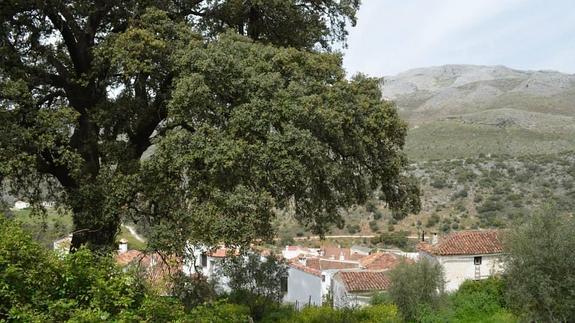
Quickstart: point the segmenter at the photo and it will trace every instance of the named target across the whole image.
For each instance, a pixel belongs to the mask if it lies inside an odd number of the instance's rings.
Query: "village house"
[[[430,243],[426,241],[418,243],[417,248],[420,254],[420,258],[426,258],[437,262],[443,266],[446,284],[446,291],[456,291],[465,280],[478,280],[487,278],[501,272],[502,268],[501,262],[503,249],[501,241],[500,232],[495,230],[487,230],[481,231],[478,230],[474,231],[463,231],[453,232],[439,239],[435,234]]]
[[[388,270],[372,271],[358,270],[350,271],[346,271],[337,272],[333,277],[331,289],[334,308],[351,308],[369,305],[372,297],[377,293],[386,291],[389,286],[390,282],[389,278],[386,272]]]
[[[171,286],[171,276],[182,270],[181,262],[178,258],[163,255],[159,253],[145,253],[141,251],[128,248],[127,240],[123,239],[120,241],[118,250],[115,259],[116,263],[125,270],[132,269],[137,271],[157,290],[166,295],[170,294]]]
[[[210,280],[213,280],[217,282],[216,286],[219,292],[229,292],[229,278],[225,277],[219,275],[224,259],[229,256],[239,254],[238,250],[228,248],[224,246],[220,246],[215,248],[211,248],[203,245],[189,245],[186,251],[186,255],[183,266],[183,271],[185,274],[190,276],[200,274]]]
[[[320,256],[314,257],[300,257],[291,261],[289,265],[284,302],[293,304],[299,308],[309,305],[313,305],[318,306],[322,305],[332,288],[332,279],[338,272],[350,270],[383,270],[391,268],[400,262],[401,257],[394,254],[380,252],[369,255],[366,249],[363,253],[354,252],[351,248],[329,247],[323,247],[319,252]]]

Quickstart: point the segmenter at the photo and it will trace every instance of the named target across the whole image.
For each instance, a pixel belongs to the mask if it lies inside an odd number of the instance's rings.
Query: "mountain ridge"
[[[495,66],[454,64],[411,69],[393,76],[383,77],[381,84],[383,97],[395,102],[400,115],[407,121],[410,127],[405,150],[412,159],[468,158],[481,153],[500,153],[516,156],[532,154],[558,153],[575,148],[575,125],[575,75],[552,71],[522,71],[499,65]]]

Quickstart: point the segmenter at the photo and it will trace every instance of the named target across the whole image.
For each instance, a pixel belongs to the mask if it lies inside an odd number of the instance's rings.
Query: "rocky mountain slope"
[[[556,153],[575,149],[575,76],[552,71],[520,71],[501,66],[447,65],[435,67],[413,69],[382,80],[382,94],[395,102],[402,117],[406,119],[410,126],[406,149],[411,158],[417,160],[475,157],[479,154],[508,154],[515,156]]]

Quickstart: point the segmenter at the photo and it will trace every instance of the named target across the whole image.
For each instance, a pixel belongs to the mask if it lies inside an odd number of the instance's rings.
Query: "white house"
[[[376,293],[386,291],[389,286],[390,281],[385,270],[384,271],[347,270],[336,273],[333,278],[331,288],[333,300],[333,307],[338,308],[351,308],[364,306],[370,304],[371,299]]]
[[[12,210],[20,210],[25,209],[30,207],[30,203],[22,201],[21,202],[20,200],[15,202],[13,207]]]
[[[288,270],[287,292],[284,298],[284,302],[294,304],[298,308],[309,305],[320,306],[332,290],[332,280],[335,275],[342,271],[353,270],[371,271],[372,270],[383,270],[391,268],[399,262],[401,257],[390,253],[376,253],[366,256],[353,252],[347,248],[334,248],[328,247],[321,250],[322,256],[306,258],[302,257],[292,261]]]
[[[222,291],[227,292],[230,290],[228,284],[230,280],[226,277],[216,277],[221,267],[223,260],[230,255],[237,255],[239,250],[234,250],[221,246],[215,249],[202,245],[188,245],[184,259],[183,266],[183,272],[188,275],[200,274],[209,279],[218,278],[217,285]]]
[[[282,257],[285,259],[289,260],[300,257],[301,256],[308,257],[312,257],[319,256],[319,248],[309,248],[301,246],[293,246],[287,245],[282,251]]]
[[[436,261],[443,266],[446,284],[446,291],[456,291],[465,280],[478,280],[487,278],[502,271],[502,255],[503,249],[499,232],[495,230],[485,230],[483,231],[476,230],[472,231],[461,231],[451,233],[438,239],[435,235],[431,242],[420,242],[417,247],[420,254],[420,258],[423,257]]]

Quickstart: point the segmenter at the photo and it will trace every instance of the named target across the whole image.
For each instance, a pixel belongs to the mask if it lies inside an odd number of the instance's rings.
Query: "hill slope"
[[[395,101],[402,117],[408,121],[410,126],[406,149],[411,158],[418,160],[474,157],[480,154],[507,154],[515,156],[556,153],[575,149],[575,83],[575,76],[552,71],[520,71],[501,66],[447,65],[435,67],[413,69],[391,77],[384,77],[382,83],[383,96]]]

